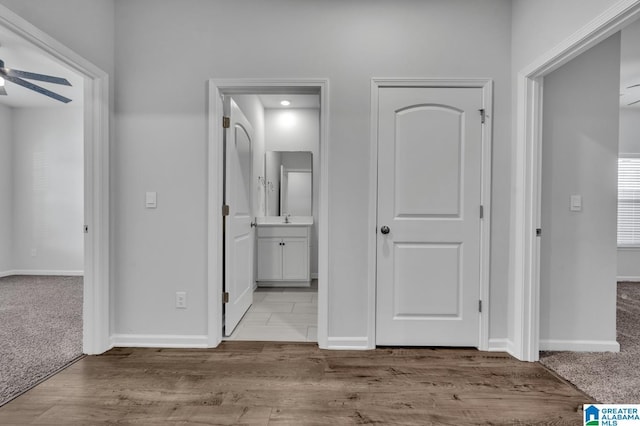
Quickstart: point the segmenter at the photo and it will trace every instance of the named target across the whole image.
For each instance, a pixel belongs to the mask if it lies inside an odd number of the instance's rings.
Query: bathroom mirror
[[[307,151],[266,151],[265,156],[265,198],[266,216],[312,216],[312,188],[313,184],[312,161],[312,153]]]

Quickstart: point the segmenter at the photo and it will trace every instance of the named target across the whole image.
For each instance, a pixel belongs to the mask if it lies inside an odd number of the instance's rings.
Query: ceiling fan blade
[[[67,79],[63,78],[40,74],[17,70],[13,69],[9,69],[5,68],[5,75],[12,77],[34,80],[46,82],[56,84],[71,86],[70,82]]]
[[[627,105],[630,106],[631,106],[635,104],[640,103],[640,100],[639,100],[632,102]]]
[[[640,84],[637,84],[629,86],[628,85],[627,89],[638,87],[640,86]]]
[[[65,97],[50,91],[34,84],[26,81],[19,78],[8,75],[6,75],[4,80],[10,81],[14,83],[47,96],[59,101],[65,103],[71,102],[71,99]]]
[[[0,95],[7,95],[7,94],[6,90],[4,86],[0,86]]]

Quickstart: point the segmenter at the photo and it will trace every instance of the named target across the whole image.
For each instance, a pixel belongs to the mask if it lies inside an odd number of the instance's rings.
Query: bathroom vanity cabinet
[[[310,225],[290,224],[258,225],[257,234],[257,248],[258,268],[257,275],[258,285],[264,287],[271,286],[286,287],[310,286]]]

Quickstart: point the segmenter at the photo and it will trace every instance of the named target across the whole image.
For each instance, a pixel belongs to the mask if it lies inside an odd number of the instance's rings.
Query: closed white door
[[[224,334],[229,337],[252,303],[254,276],[253,268],[254,236],[253,229],[251,225],[252,217],[251,195],[252,167],[252,127],[233,99],[227,98],[230,124],[225,133],[225,204],[229,206],[229,213],[225,218],[225,237],[224,257],[225,261],[224,286],[229,298],[225,306]]]
[[[482,88],[401,88],[379,88],[378,133],[378,195],[376,345],[479,346],[480,214],[482,159]]]

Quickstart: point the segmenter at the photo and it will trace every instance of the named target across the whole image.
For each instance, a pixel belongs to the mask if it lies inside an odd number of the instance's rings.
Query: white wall
[[[318,109],[265,109],[265,134],[267,151],[308,151],[312,153],[313,159],[312,171],[313,175],[312,201],[314,224],[317,224],[319,207],[319,189],[320,153],[319,149],[320,135],[320,113]],[[311,262],[310,266],[312,274],[318,274],[318,227],[313,225],[311,235]]]
[[[13,146],[12,117],[12,109],[0,104],[0,277],[12,270],[13,259],[11,241],[12,243],[13,213]]]
[[[541,349],[570,350],[584,345],[596,350],[600,344],[615,346],[616,334],[616,257],[618,125],[610,125],[618,122],[619,102],[620,37],[616,34],[545,77],[544,116],[542,156],[542,208],[540,330]],[[579,212],[570,211],[570,196],[576,194],[583,196],[583,210]]]
[[[492,262],[491,281],[491,337],[506,337],[506,299],[508,260],[509,174],[510,88],[510,0],[371,1],[303,2],[288,0],[230,2],[212,1],[129,0],[116,2],[116,135],[113,153],[114,293],[115,333],[201,335],[207,333],[206,310],[206,98],[205,81],[210,78],[315,78],[330,78],[329,118],[329,260],[329,337],[359,338],[367,336],[370,315],[367,297],[368,245],[371,230],[368,225],[370,136],[370,82],[372,77],[492,77],[495,81]],[[161,203],[152,214],[141,207],[145,189],[154,187]],[[189,309],[177,311],[173,305],[176,290],[189,292]],[[175,79],[175,65],[180,69],[180,79]]]
[[[14,147],[13,158],[14,170],[13,225],[13,269],[18,271],[39,272],[82,272],[84,265],[83,245],[84,237],[82,230],[84,213],[83,122],[83,108],[64,107],[60,108],[16,108],[13,113],[13,137]]]

